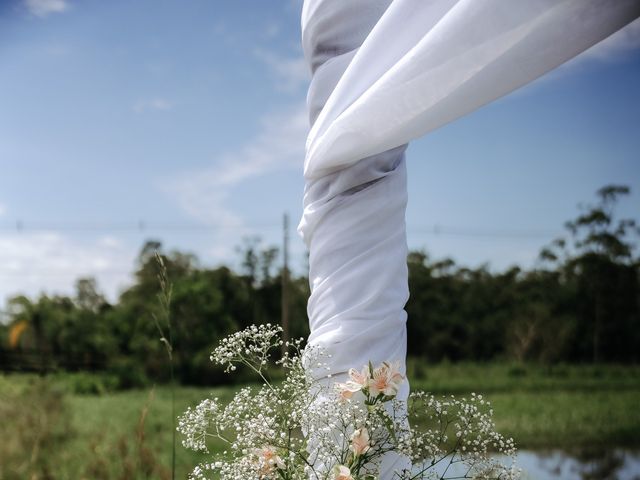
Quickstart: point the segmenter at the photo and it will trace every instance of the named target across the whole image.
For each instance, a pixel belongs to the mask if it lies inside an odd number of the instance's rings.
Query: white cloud
[[[108,235],[103,237],[98,240],[97,244],[101,247],[108,248],[123,248],[123,242],[119,238],[112,236]]]
[[[5,215],[7,211],[7,206],[2,203],[0,203],[0,217],[4,216]]]
[[[284,168],[302,168],[302,163],[304,152],[304,146],[308,129],[308,119],[305,105],[301,104],[287,110],[267,115],[261,119],[261,132],[240,150],[223,156],[220,163],[220,167],[215,169],[218,185],[232,186],[247,178],[263,174],[269,171]]]
[[[223,21],[219,21],[214,25],[212,30],[214,34],[220,38],[228,47],[237,48],[242,36],[242,32],[239,32],[235,29],[230,29]]]
[[[265,37],[269,39],[276,37],[280,32],[281,31],[280,26],[280,25],[274,22],[271,22],[266,25],[264,33]]]
[[[209,253],[219,259],[230,253],[231,234],[235,240],[239,235],[250,233],[240,215],[233,210],[233,205],[229,204],[233,189],[247,179],[284,169],[298,168],[302,172],[304,148],[308,126],[306,108],[303,103],[287,110],[266,115],[262,120],[260,133],[241,148],[213,160],[215,165],[210,168],[186,172],[171,179],[161,179],[158,187],[173,197],[186,213],[203,224],[222,227],[216,237],[217,244]]]
[[[66,0],[25,0],[25,4],[29,11],[33,14],[37,16],[42,17],[46,16],[51,13],[59,13],[63,12],[68,9],[69,6]]]
[[[147,100],[139,100],[134,104],[133,109],[136,113],[142,113],[146,111],[168,111],[173,109],[174,105],[173,103],[163,98],[155,98]]]
[[[121,288],[128,286],[132,282],[130,274],[137,254],[134,248],[128,248],[119,240],[113,237],[103,237],[91,242],[82,242],[54,232],[24,232],[20,233],[0,234],[0,303],[0,308],[10,295],[25,294],[33,298],[41,293],[73,295],[76,280],[81,277],[92,276],[96,278],[100,289],[110,301],[115,301]]]
[[[301,87],[309,85],[310,75],[309,69],[303,56],[291,57],[290,58],[282,57],[272,52],[257,48],[254,52],[257,57],[267,65],[273,74],[277,89],[287,92],[297,92]]]
[[[68,55],[71,53],[71,49],[69,45],[57,43],[47,44],[44,48],[44,52],[48,55],[52,57],[63,57]]]

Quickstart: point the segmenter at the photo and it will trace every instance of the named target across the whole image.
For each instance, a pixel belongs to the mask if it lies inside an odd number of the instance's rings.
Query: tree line
[[[565,362],[603,362],[636,363],[640,360],[640,257],[634,252],[640,230],[634,219],[615,219],[615,207],[621,196],[629,194],[628,186],[609,185],[597,190],[597,203],[585,206],[576,218],[565,223],[566,233],[541,249],[535,268],[526,271],[517,266],[492,274],[486,265],[473,269],[458,265],[451,259],[432,260],[426,251],[411,251],[408,257],[410,297],[407,306],[408,354],[429,361],[504,361],[552,363]],[[177,379],[186,384],[212,384],[228,380],[208,359],[213,346],[224,336],[255,323],[279,322],[281,314],[282,282],[278,248],[262,245],[258,237],[246,239],[237,250],[242,260],[238,273],[227,267],[204,268],[194,255],[177,251],[165,252],[159,241],[147,240],[138,256],[134,283],[113,303],[107,302],[93,278],[77,279],[74,296],[42,295],[35,299],[20,294],[7,301],[5,321],[0,326],[0,365],[3,370],[35,370],[45,373],[57,370],[102,372],[112,376],[121,388],[144,385],[148,382],[168,380],[166,352],[153,319],[160,314],[157,252],[162,258],[172,288],[170,311],[173,360]],[[310,292],[307,278],[303,276],[288,276],[287,284],[291,337],[308,336],[306,302]]]

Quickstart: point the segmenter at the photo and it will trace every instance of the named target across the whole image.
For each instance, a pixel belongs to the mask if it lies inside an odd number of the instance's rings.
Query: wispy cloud
[[[43,48],[46,54],[52,57],[63,57],[69,55],[71,52],[71,48],[68,44],[54,43],[52,44],[48,44]]]
[[[7,206],[2,203],[0,203],[0,217],[4,216],[5,215],[7,211]]]
[[[232,186],[250,177],[261,175],[270,171],[283,168],[302,168],[301,162],[304,152],[304,145],[308,128],[308,121],[305,104],[301,104],[283,111],[269,114],[261,119],[261,130],[259,134],[238,151],[226,155],[221,158],[221,168],[216,168],[217,180],[218,185]]]
[[[174,103],[166,99],[162,98],[155,98],[151,99],[145,100],[140,100],[136,102],[133,106],[133,110],[137,113],[142,113],[148,111],[168,111],[174,109]]]
[[[265,27],[264,34],[267,39],[271,39],[275,37],[279,34],[281,30],[280,25],[274,22],[268,22]]]
[[[25,0],[25,4],[28,10],[33,14],[40,17],[44,17],[52,13],[59,13],[63,12],[68,9],[69,5],[66,0]]]
[[[203,224],[222,227],[216,239],[218,245],[212,253],[216,256],[228,254],[230,234],[235,238],[239,235],[250,233],[241,217],[234,209],[230,198],[234,188],[246,180],[284,169],[302,169],[305,142],[308,125],[305,105],[301,104],[263,117],[259,134],[239,149],[214,159],[214,167],[186,172],[171,179],[163,179],[159,181],[158,187],[173,197],[186,213]]]
[[[306,87],[310,79],[309,69],[303,56],[301,55],[293,57],[284,57],[270,51],[257,48],[254,52],[258,59],[265,63],[271,72],[276,88],[281,91],[290,92],[298,92],[302,86]]]
[[[237,48],[240,41],[242,37],[242,32],[237,31],[237,29],[229,28],[223,21],[219,21],[213,25],[213,33],[223,41],[228,47]]]
[[[54,232],[16,233],[0,234],[0,300],[3,304],[9,296],[20,294],[36,296],[41,292],[72,295],[76,280],[81,277],[92,276],[96,278],[101,289],[112,302],[116,299],[120,289],[131,282],[130,274],[137,252],[114,237],[109,236],[101,237],[91,242],[82,242]]]

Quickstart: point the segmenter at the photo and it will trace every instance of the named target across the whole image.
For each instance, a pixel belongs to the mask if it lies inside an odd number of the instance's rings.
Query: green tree
[[[638,359],[640,315],[638,300],[640,259],[633,256],[635,244],[640,231],[634,219],[615,219],[615,209],[620,197],[630,193],[629,186],[607,185],[597,191],[598,202],[594,205],[580,205],[582,212],[576,219],[564,223],[570,234],[570,239],[558,238],[540,252],[539,258],[542,263],[550,264],[562,272],[564,282],[575,286],[579,331],[583,332],[581,341],[577,342],[572,356],[576,359],[590,358],[592,361]]]

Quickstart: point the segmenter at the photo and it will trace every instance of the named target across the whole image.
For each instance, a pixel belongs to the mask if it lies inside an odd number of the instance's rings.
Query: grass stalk
[[[156,250],[154,254],[159,267],[158,279],[160,284],[160,291],[158,294],[161,318],[152,313],[153,318],[160,335],[160,340],[164,345],[169,359],[170,379],[171,405],[172,427],[172,460],[171,462],[172,480],[175,480],[176,464],[176,420],[175,397],[175,381],[173,359],[173,344],[170,309],[172,292],[172,284],[169,282],[166,267],[161,255]],[[163,322],[166,328],[166,336],[162,324]]]

